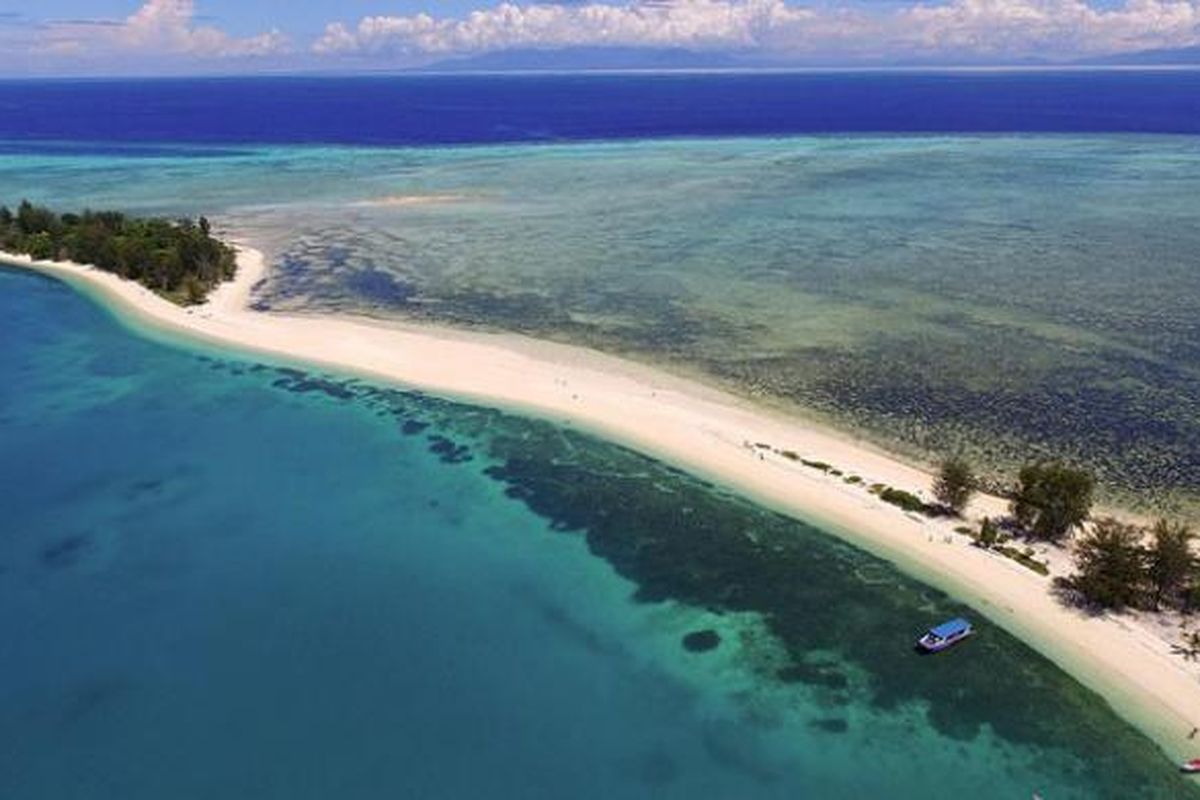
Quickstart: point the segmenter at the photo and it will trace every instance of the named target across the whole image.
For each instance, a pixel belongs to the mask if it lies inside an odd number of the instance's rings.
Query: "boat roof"
[[[930,632],[937,636],[944,638],[954,634],[959,633],[970,628],[970,624],[966,619],[959,617],[942,623],[932,628]]]

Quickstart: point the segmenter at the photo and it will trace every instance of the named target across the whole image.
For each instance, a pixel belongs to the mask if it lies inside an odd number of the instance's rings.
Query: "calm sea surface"
[[[492,75],[121,80],[0,81],[0,138],[27,141],[90,141],[114,144],[195,142],[402,145],[708,136],[779,135],[796,133],[1069,132],[1200,133],[1200,71],[1069,71],[1055,72],[695,74],[655,75]]]

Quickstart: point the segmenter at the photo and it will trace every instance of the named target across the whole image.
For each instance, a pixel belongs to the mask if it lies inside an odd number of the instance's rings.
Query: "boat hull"
[[[922,651],[928,653],[935,653],[944,651],[954,646],[967,638],[971,635],[972,631],[968,631],[961,634],[946,638],[935,638],[928,634],[917,641],[917,647]]]

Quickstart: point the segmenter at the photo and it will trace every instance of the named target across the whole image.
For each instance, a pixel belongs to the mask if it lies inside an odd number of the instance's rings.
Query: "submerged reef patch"
[[[682,637],[682,644],[684,648],[690,652],[707,652],[715,649],[720,645],[721,639],[720,635],[714,630],[710,629],[706,629],[688,633]]]
[[[280,368],[281,377],[274,382],[275,386],[299,394],[317,392],[339,400],[350,400],[357,396],[352,383],[311,376],[299,370],[284,368]]]
[[[810,722],[810,726],[818,730],[828,733],[846,733],[849,728],[849,724],[846,719],[838,718],[822,718]]]
[[[443,436],[435,435],[429,437],[429,451],[438,455],[443,463],[452,464],[459,464],[471,461],[473,457],[469,447],[465,445],[459,445]]]
[[[89,537],[82,535],[72,535],[49,544],[40,551],[40,561],[42,565],[50,569],[60,569],[71,566],[79,561],[90,545]]]

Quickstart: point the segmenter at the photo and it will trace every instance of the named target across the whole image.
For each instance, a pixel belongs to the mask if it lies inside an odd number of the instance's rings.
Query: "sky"
[[[868,65],[892,63],[1001,64],[1032,60],[1069,61],[1098,55],[1200,45],[1200,0],[572,0],[568,2],[483,2],[471,0],[0,0],[0,75],[70,75],[344,71],[402,69],[500,51],[583,47],[678,48],[764,65]]]

